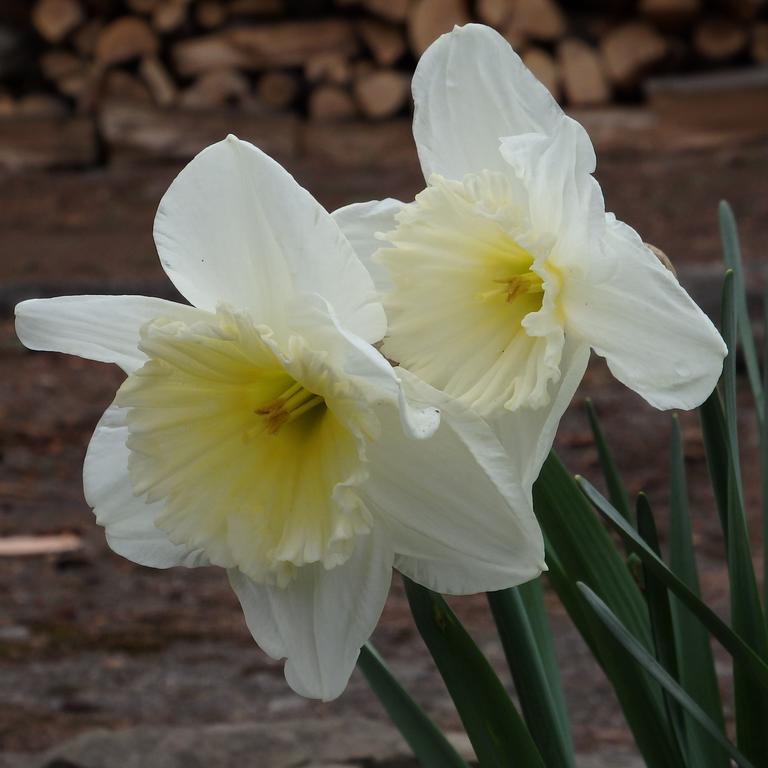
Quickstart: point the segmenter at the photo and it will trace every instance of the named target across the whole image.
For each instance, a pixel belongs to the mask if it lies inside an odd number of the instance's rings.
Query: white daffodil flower
[[[385,316],[370,277],[332,217],[280,166],[253,146],[232,137],[201,152],[174,181],[159,206],[154,233],[163,268],[192,306],[141,296],[76,296],[23,302],[16,308],[18,336],[28,348],[64,352],[120,365],[128,376],[95,431],[84,464],[85,495],[115,552],[140,564],[157,567],[215,565],[226,569],[255,640],[271,656],[285,659],[288,684],[303,695],[331,700],[345,688],[362,645],[374,629],[389,590],[392,565],[428,587],[455,593],[500,589],[534,578],[543,568],[543,541],[519,473],[485,423],[467,409],[405,375],[402,380],[373,345],[385,332]]]
[[[499,34],[483,25],[466,25],[440,37],[422,56],[413,79],[414,135],[427,186],[409,205],[392,199],[348,206],[333,214],[383,293],[390,327],[382,352],[430,384],[462,401],[496,424],[509,445],[529,440],[539,446],[525,468],[529,474],[537,475],[540,455],[583,374],[591,348],[606,359],[612,374],[658,408],[693,408],[704,400],[718,380],[726,348],[714,326],[633,230],[605,210],[600,186],[592,175],[597,160],[584,127],[567,116]]]

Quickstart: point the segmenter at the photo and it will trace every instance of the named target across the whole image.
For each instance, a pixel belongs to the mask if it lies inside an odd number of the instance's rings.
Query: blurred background
[[[436,36],[470,19],[496,26],[569,112],[585,124],[596,146],[606,206],[670,256],[686,289],[716,318],[722,272],[716,221],[717,201],[729,198],[740,223],[749,293],[757,298],[765,277],[764,243],[768,234],[768,8],[759,0],[641,0],[580,2],[525,0],[0,0],[0,767],[205,766],[409,766],[407,751],[357,672],[343,697],[325,706],[293,696],[282,678],[282,665],[268,659],[252,642],[221,570],[158,572],[132,565],[110,553],[81,495],[81,464],[90,434],[122,378],[117,369],[73,358],[24,351],[13,334],[13,305],[24,298],[79,293],[141,293],[177,298],[158,265],[151,237],[153,213],[170,180],[197,151],[232,132],[276,156],[329,210],[351,201],[394,196],[408,201],[423,185],[410,132],[410,77],[419,56]],[[560,430],[557,447],[570,469],[599,481],[596,453],[582,405],[586,396],[594,399],[630,491],[646,490],[663,520],[666,502],[669,419],[614,382],[600,360],[595,360]],[[550,604],[576,742],[584,768],[639,766],[613,695],[553,595]],[[374,642],[409,690],[460,743],[460,723],[411,622],[398,578]],[[704,455],[695,414],[682,414],[697,544],[704,562],[704,595],[720,610],[727,604],[722,549],[705,475]],[[502,673],[502,656],[482,595],[452,602]],[[747,499],[757,509],[755,433],[747,422],[742,427]]]

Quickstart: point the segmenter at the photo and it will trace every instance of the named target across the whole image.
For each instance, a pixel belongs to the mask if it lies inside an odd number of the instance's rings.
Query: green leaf
[[[573,747],[559,710],[559,704],[553,694],[550,682],[519,587],[487,593],[488,599],[518,696],[525,721],[546,765],[550,768],[574,768]]]
[[[596,489],[585,478],[579,478],[578,481],[587,497],[599,512],[631,547],[643,561],[666,585],[680,600],[683,605],[698,619],[731,655],[747,668],[752,676],[764,689],[768,690],[768,665],[742,639],[687,587],[645,543],[637,533]]]
[[[404,577],[406,592],[411,610],[418,629],[435,662],[453,700],[474,748],[479,763],[485,768],[544,768],[545,764],[526,726],[506,691],[488,662],[442,597]]]
[[[756,768],[726,737],[699,706],[625,628],[608,607],[596,594],[585,585],[580,583],[579,588],[586,599],[597,615],[626,653],[632,658],[672,696],[722,746],[741,768]]]
[[[520,585],[517,590],[523,601],[535,643],[543,664],[562,729],[569,744],[571,739],[569,715],[563,690],[559,664],[555,652],[554,642],[548,614],[544,598],[543,579],[539,578]]]
[[[734,272],[736,310],[738,322],[738,330],[748,378],[759,420],[762,424],[765,417],[764,390],[749,317],[738,230],[732,209],[726,201],[721,201],[719,205],[719,219],[721,240],[726,266]]]
[[[647,610],[640,591],[627,570],[624,561],[605,530],[580,492],[573,477],[565,468],[554,453],[550,453],[544,464],[533,490],[535,513],[549,543],[572,582],[583,581],[599,592],[630,630],[648,649],[653,647]]]
[[[763,541],[763,587],[766,610],[768,613],[768,418],[764,418],[759,424],[759,443],[762,504]],[[768,388],[768,283],[763,300],[763,392]]]
[[[685,607],[676,596],[672,595],[670,601],[676,639],[679,680],[683,687],[707,714],[721,732],[725,731],[721,700],[709,637],[703,626]],[[696,597],[700,596],[699,584],[690,523],[682,436],[677,418],[673,416],[670,458],[670,507],[669,540],[670,568]],[[687,750],[692,766],[704,768],[729,768],[728,755],[690,715],[685,714],[685,723]]]
[[[752,561],[742,493],[737,423],[736,362],[737,328],[738,322],[736,287],[734,273],[729,270],[724,280],[722,311],[722,333],[728,349],[723,371],[723,386],[728,457],[727,520],[728,525],[727,546],[730,583],[731,621],[734,630],[764,660],[768,659],[768,631],[763,614]],[[759,765],[768,767],[768,694],[756,684],[749,670],[734,657],[734,694],[737,730],[737,741],[740,749]]]
[[[625,518],[628,522],[633,523],[632,515],[628,497],[611,452],[605,440],[597,414],[591,399],[585,401],[588,418],[595,442],[601,467],[608,491],[608,495],[613,505]]]
[[[700,407],[699,412],[708,471],[724,538],[727,543],[728,523],[727,517],[728,511],[728,478],[729,468],[728,445],[724,414],[720,397],[716,388]]]
[[[643,570],[646,601],[648,605],[657,659],[674,680],[678,680],[678,670],[674,631],[668,593],[664,585],[648,567],[643,564]],[[645,494],[640,494],[637,499],[636,514],[638,532],[656,555],[661,558],[657,529],[650,505]],[[676,745],[680,753],[680,764],[684,765],[685,730],[682,715],[675,701],[665,692],[665,708],[675,736]]]
[[[390,717],[424,768],[468,768],[466,763],[453,748],[443,734],[421,708],[400,685],[372,645],[369,643],[361,648],[358,666]]]
[[[534,509],[545,534],[550,578],[560,598],[612,683],[630,728],[647,763],[655,768],[679,766],[679,757],[674,747],[673,737],[664,710],[661,690],[638,670],[627,666],[624,659],[617,654],[605,630],[594,618],[575,587],[575,581],[585,581],[597,591],[622,618],[636,637],[648,648],[652,647],[649,619],[643,598],[617,549],[570,475],[554,454],[550,454],[534,487]]]

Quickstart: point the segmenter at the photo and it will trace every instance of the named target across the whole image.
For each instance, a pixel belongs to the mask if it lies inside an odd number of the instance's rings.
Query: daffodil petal
[[[413,79],[413,92],[415,107],[413,130],[424,175],[427,179],[434,173],[460,181],[466,174],[487,170],[506,171],[505,164],[499,153],[499,138],[528,133],[554,134],[563,118],[563,112],[547,90],[531,73],[505,39],[492,29],[483,25],[469,24],[444,35],[429,47],[420,60]],[[582,139],[578,151],[594,163],[594,153],[587,135],[582,129]]]
[[[66,353],[101,362],[115,363],[128,373],[143,365],[147,358],[138,348],[140,327],[157,316],[183,320],[191,319],[198,311],[192,307],[156,298],[140,296],[64,296],[50,299],[33,299],[22,302],[16,307],[16,332],[23,344],[30,349]]]
[[[327,350],[333,364],[355,379],[360,386],[367,391],[373,401],[384,401],[397,404],[403,429],[412,437],[419,439],[427,438],[435,432],[440,422],[440,410],[427,401],[417,405],[411,402],[404,389],[398,373],[378,350],[359,337],[341,327],[330,306],[319,295],[305,294],[302,306],[293,310],[293,327],[317,348]]]
[[[360,648],[373,632],[386,600],[391,581],[392,551],[384,530],[375,528],[370,534],[358,538],[352,557],[342,565],[327,571],[319,564],[299,569],[295,580],[283,588],[257,584],[236,569],[228,570],[230,582],[240,601],[248,627],[256,641],[273,658],[286,658],[285,675],[288,683],[299,695],[331,701],[342,693],[356,664]]]
[[[86,501],[93,508],[98,523],[104,527],[108,544],[116,553],[138,564],[158,568],[178,566],[194,567],[207,564],[207,559],[201,550],[192,550],[172,543],[164,532],[155,526],[155,520],[164,507],[162,503],[148,504],[133,494],[128,472],[129,451],[126,446],[129,431],[125,424],[125,410],[112,405],[103,415],[90,442],[84,463],[83,476]]]
[[[612,374],[658,409],[690,409],[699,406],[713,389],[720,375],[726,347],[715,327],[673,276],[644,244],[632,228],[608,215],[602,257],[596,257],[594,268],[602,276],[595,280],[588,270],[584,275],[572,274],[565,286],[562,298],[567,333],[575,333],[591,345],[597,354],[605,357]]]
[[[330,214],[279,164],[252,145],[231,137],[204,150],[180,173],[162,199],[155,220],[154,237],[163,267],[180,292],[195,306],[213,311],[220,302],[251,311],[254,316],[274,327],[279,327],[286,302],[302,291],[314,291],[330,302],[343,325],[371,342],[382,337],[387,323],[370,277]]]
[[[565,115],[552,134],[525,134],[502,137],[500,152],[516,176],[522,180],[527,190],[531,229],[552,242],[552,249],[548,257],[555,266],[560,268],[589,259],[602,238],[605,225],[605,211],[602,191],[596,179],[591,175],[595,168],[594,153],[588,156],[582,145],[589,141],[581,125]]]
[[[380,408],[381,436],[367,447],[371,474],[360,490],[369,508],[385,520],[392,533],[396,568],[424,586],[444,593],[465,594],[510,587],[534,578],[544,567],[544,550],[541,532],[533,514],[530,493],[523,486],[500,443],[486,423],[469,410],[446,398],[441,402],[437,393],[402,370],[412,396],[441,404],[442,418],[439,430],[424,444],[404,439],[393,408]]]
[[[338,209],[331,214],[351,244],[357,255],[371,275],[377,289],[383,293],[392,290],[392,282],[387,268],[373,259],[373,255],[386,244],[376,234],[390,232],[396,227],[395,215],[403,208],[405,204],[393,198],[362,203],[354,203]]]
[[[560,378],[548,385],[548,404],[536,409],[523,407],[513,411],[500,411],[492,421],[491,425],[505,449],[510,461],[517,469],[524,488],[531,489],[553,444],[559,422],[572,399],[584,375],[590,355],[590,346],[580,340],[566,338],[560,364]]]

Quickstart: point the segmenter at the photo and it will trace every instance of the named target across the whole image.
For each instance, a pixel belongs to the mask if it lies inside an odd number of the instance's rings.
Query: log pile
[[[0,27],[0,117],[11,115],[52,119],[65,115],[90,116],[100,126],[124,125],[125,105],[136,105],[136,115],[154,115],[156,110],[194,112],[229,109],[270,119],[280,115],[324,125],[354,120],[382,121],[409,114],[410,104],[409,80],[418,58],[435,38],[455,25],[475,20],[497,28],[562,104],[578,108],[641,100],[648,77],[768,63],[768,7],[758,0],[642,0],[612,4],[566,0],[316,0],[308,4],[279,0],[6,0],[16,21]]]

